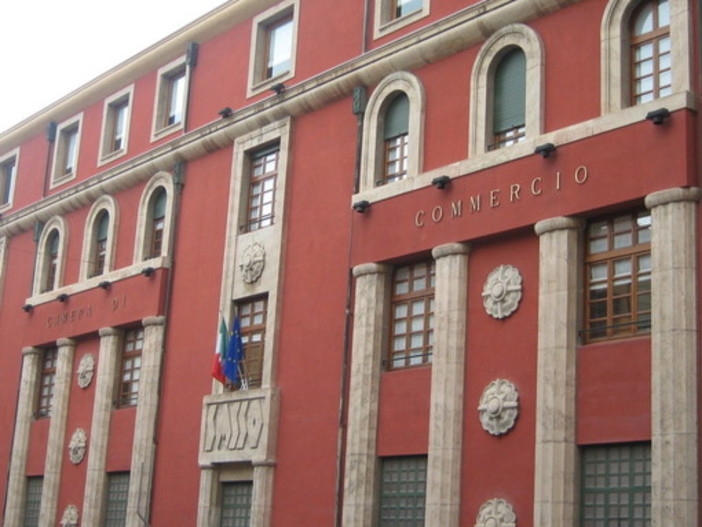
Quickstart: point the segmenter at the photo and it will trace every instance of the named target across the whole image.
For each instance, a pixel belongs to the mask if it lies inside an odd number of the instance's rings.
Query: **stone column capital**
[[[649,194],[645,199],[645,205],[649,210],[659,206],[669,204],[669,203],[690,201],[694,202],[699,201],[702,197],[702,189],[695,187],[688,188],[672,188],[659,191]]]
[[[26,357],[28,356],[35,355],[39,355],[44,351],[40,348],[28,346],[29,347],[26,347],[22,348],[22,355]]]
[[[432,249],[432,255],[435,260],[448,256],[455,255],[468,255],[470,252],[470,245],[465,243],[450,243],[438,246],[437,246]]]
[[[119,335],[122,331],[118,329],[113,327],[102,327],[104,328],[100,328],[98,332],[100,337],[104,337],[115,336]]]
[[[555,217],[542,220],[536,223],[534,227],[535,233],[539,236],[551,232],[559,230],[579,230],[584,228],[585,223],[581,218],[565,217]]]
[[[165,325],[165,316],[149,316],[142,319],[142,323],[144,327],[155,326],[161,326]]]
[[[373,263],[365,263],[357,265],[353,269],[353,275],[356,279],[361,276],[372,274],[384,274],[389,272],[390,266],[385,264]]]
[[[61,338],[56,341],[56,346],[60,348],[65,347],[75,347],[76,343],[77,342],[73,339],[67,338]]]

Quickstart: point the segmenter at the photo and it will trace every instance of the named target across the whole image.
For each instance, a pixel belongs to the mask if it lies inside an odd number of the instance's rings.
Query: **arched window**
[[[44,266],[43,281],[41,289],[41,293],[53,290],[57,287],[58,270],[59,266],[60,244],[60,235],[58,229],[53,229],[48,236],[44,250]]]
[[[392,99],[385,113],[383,136],[384,142],[384,163],[381,178],[378,184],[383,184],[403,179],[407,176],[409,153],[409,99],[405,93],[400,92]]]
[[[173,214],[175,187],[172,175],[165,172],[159,172],[149,180],[142,194],[140,202],[135,242],[134,263],[138,263],[143,261],[168,255],[170,250],[169,243]],[[154,262],[154,265],[161,266],[163,262]]]
[[[64,219],[56,215],[39,229],[41,233],[37,243],[37,256],[33,286],[34,294],[39,294],[55,290],[62,285],[65,255],[68,237],[68,230]]]
[[[526,99],[526,58],[521,48],[513,47],[506,52],[497,65],[493,79],[493,105],[492,128],[493,140],[489,146],[491,150],[511,145],[524,139],[526,131],[525,113]]]
[[[103,274],[106,269],[109,230],[110,222],[109,214],[106,210],[102,210],[99,214],[96,223],[96,227],[94,232],[93,251],[92,268],[90,272],[90,276],[97,276]]]
[[[670,33],[670,9],[668,0],[648,0],[639,5],[632,15],[630,26],[631,44],[632,100],[633,105],[644,103],[668,95],[672,93],[671,42]]]
[[[166,189],[160,188],[152,195],[149,211],[149,232],[147,249],[145,259],[157,257],[162,254],[165,226],[167,199]]]

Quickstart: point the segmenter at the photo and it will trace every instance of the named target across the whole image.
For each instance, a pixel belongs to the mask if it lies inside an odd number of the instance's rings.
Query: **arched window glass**
[[[93,268],[90,276],[97,276],[103,274],[105,270],[107,251],[109,224],[109,213],[106,211],[101,211],[96,222],[93,259]]]
[[[630,31],[631,40],[632,104],[641,104],[672,93],[671,41],[670,34],[670,9],[668,0],[650,0],[642,3],[632,14]]]
[[[492,124],[493,140],[488,149],[493,150],[514,144],[524,139],[526,134],[526,58],[524,52],[519,47],[512,47],[500,60],[495,70],[493,81],[493,119]]]
[[[58,271],[59,258],[60,238],[58,230],[53,230],[47,237],[45,252],[45,268],[43,288],[41,292],[47,292],[56,288],[56,283]]]
[[[165,188],[160,188],[154,192],[152,197],[150,215],[150,240],[147,246],[148,250],[146,256],[148,258],[152,258],[160,256],[162,252],[166,213],[167,199],[167,194]]]
[[[388,106],[385,115],[383,132],[384,146],[384,161],[382,178],[379,184],[383,184],[403,179],[407,176],[409,155],[409,99],[405,93],[400,93],[395,96]]]

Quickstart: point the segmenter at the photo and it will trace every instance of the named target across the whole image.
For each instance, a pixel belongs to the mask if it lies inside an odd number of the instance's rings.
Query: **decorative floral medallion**
[[[516,516],[511,505],[506,501],[502,499],[490,499],[482,505],[478,514],[475,527],[516,527]]]
[[[242,272],[243,281],[248,284],[256,282],[262,275],[265,265],[265,259],[266,255],[264,247],[257,243],[254,243],[245,249],[241,258],[242,263],[239,266]]]
[[[506,433],[513,427],[518,416],[519,409],[518,398],[518,393],[513,383],[503,379],[497,379],[490,383],[484,390],[478,406],[481,424],[486,431],[493,435],[501,435]]]
[[[87,446],[87,437],[86,433],[83,429],[79,428],[74,431],[68,447],[70,459],[73,464],[80,464],[84,458]]]
[[[79,519],[78,510],[76,506],[70,503],[65,509],[61,519],[60,524],[63,527],[77,527]]]
[[[95,369],[95,362],[92,354],[86,354],[81,358],[77,372],[77,378],[78,386],[82,389],[86,389],[91,384]]]
[[[499,319],[506,318],[516,311],[522,296],[522,278],[517,268],[510,265],[500,265],[489,274],[484,286],[482,294],[484,306],[487,313],[493,317]]]

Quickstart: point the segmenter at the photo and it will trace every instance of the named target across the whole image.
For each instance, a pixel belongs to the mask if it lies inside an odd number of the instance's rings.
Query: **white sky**
[[[32,115],[110,69],[220,5],[224,0],[0,0],[0,133]]]

